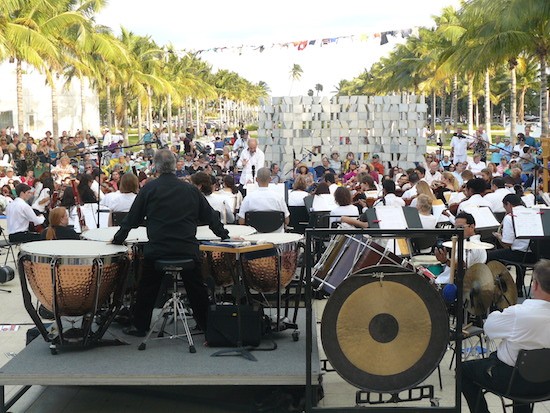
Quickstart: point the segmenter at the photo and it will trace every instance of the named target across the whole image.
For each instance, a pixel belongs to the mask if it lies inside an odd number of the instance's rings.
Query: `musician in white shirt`
[[[256,139],[248,139],[248,148],[243,150],[237,163],[237,167],[242,168],[240,179],[241,186],[254,182],[253,169],[257,175],[260,168],[265,167],[265,155],[261,150],[257,148],[258,143]]]
[[[405,201],[395,195],[396,185],[394,181],[389,179],[382,181],[383,193],[383,197],[378,200],[374,203],[374,206],[378,206],[383,205],[388,206],[405,207]]]
[[[476,178],[469,180],[466,184],[466,192],[468,199],[464,200],[459,204],[457,212],[459,213],[464,211],[464,208],[471,206],[476,206],[480,207],[482,206],[491,207],[491,203],[485,199],[482,195],[486,188],[486,184],[484,180],[480,178]]]
[[[118,191],[106,194],[101,200],[101,204],[109,208],[110,212],[129,212],[130,209],[137,195],[139,184],[137,176],[132,173],[125,173],[120,180],[120,186]]]
[[[501,212],[505,212],[505,210],[502,201],[506,195],[510,194],[510,192],[505,186],[505,179],[502,177],[496,177],[491,180],[493,192],[489,193],[484,196],[484,199],[490,203],[490,207],[493,213]]]
[[[29,232],[29,223],[36,225],[40,225],[44,223],[45,219],[43,215],[37,215],[28,203],[33,195],[33,191],[31,187],[25,184],[18,184],[15,188],[17,198],[12,202],[7,205],[5,212],[7,219],[7,229],[10,242],[26,242],[40,240],[40,233]]]
[[[435,181],[440,181],[442,180],[442,176],[441,172],[438,171],[439,165],[437,162],[431,162],[429,165],[429,171],[425,174],[424,179],[424,180],[430,184]]]

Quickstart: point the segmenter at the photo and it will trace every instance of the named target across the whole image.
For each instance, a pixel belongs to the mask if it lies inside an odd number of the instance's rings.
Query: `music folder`
[[[467,206],[463,208],[463,211],[472,215],[473,215],[475,221],[476,229],[498,228],[500,224],[489,207],[483,206],[477,206],[473,205],[471,206]]]
[[[517,238],[545,238],[550,237],[550,209],[546,208],[534,208],[514,207],[512,213],[512,218],[515,234]]]
[[[366,215],[370,228],[393,229],[423,228],[417,208],[411,207],[376,206],[378,207],[366,209]]]

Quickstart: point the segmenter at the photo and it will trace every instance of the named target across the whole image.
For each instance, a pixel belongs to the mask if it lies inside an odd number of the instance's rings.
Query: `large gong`
[[[446,351],[449,335],[449,320],[444,302],[435,287],[424,277],[400,266],[377,266],[363,269],[343,281],[329,298],[323,314],[321,326],[321,337],[326,356],[331,364],[344,380],[361,389],[376,392],[392,393],[411,388],[426,379],[438,365]]]

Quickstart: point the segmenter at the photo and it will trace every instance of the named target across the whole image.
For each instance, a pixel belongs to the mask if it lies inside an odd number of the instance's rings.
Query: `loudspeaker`
[[[11,267],[7,266],[0,266],[0,284],[2,284],[10,281],[14,279],[15,275],[14,271]]]
[[[238,318],[237,307],[234,305],[213,305],[209,307],[208,316],[208,321],[206,335],[206,340],[209,347],[236,347],[238,339]],[[243,345],[250,346],[258,346],[261,342],[263,318],[263,308],[259,306],[240,305],[240,309],[242,336]]]

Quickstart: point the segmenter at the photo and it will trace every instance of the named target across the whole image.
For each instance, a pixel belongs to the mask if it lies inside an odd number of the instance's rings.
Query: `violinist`
[[[7,217],[7,228],[10,242],[26,242],[40,240],[40,233],[29,232],[29,224],[40,225],[45,221],[44,215],[37,215],[28,203],[33,195],[33,191],[31,187],[25,184],[18,184],[15,188],[17,197],[14,201],[9,203],[6,208],[5,213]]]
[[[482,195],[485,191],[486,187],[485,181],[480,178],[469,179],[466,185],[466,193],[467,199],[461,202],[458,207],[458,213],[462,212],[466,206],[484,206],[491,207],[491,203],[482,197]]]
[[[374,203],[374,206],[382,206],[380,205],[389,206],[401,207],[405,206],[405,201],[402,199],[396,196],[395,191],[396,193],[396,186],[394,181],[390,179],[382,181],[383,192],[383,196]]]

